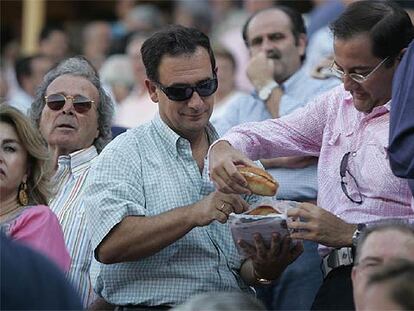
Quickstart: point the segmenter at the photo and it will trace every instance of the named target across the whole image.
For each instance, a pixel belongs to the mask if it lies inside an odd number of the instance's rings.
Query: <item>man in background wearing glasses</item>
[[[251,292],[250,285],[277,278],[283,269],[302,252],[301,246],[289,249],[289,240],[283,240],[283,246],[279,248],[281,242],[275,235],[270,250],[259,240],[256,245],[246,249],[255,258],[242,261],[238,255],[227,222],[230,212],[241,213],[247,209],[248,204],[241,196],[214,191],[214,185],[209,181],[206,160],[208,148],[219,136],[209,122],[214,103],[214,96],[217,86],[215,59],[207,36],[197,30],[180,26],[171,26],[154,34],[142,44],[141,53],[147,76],[145,83],[151,100],[159,104],[159,112],[151,121],[121,135],[108,145],[92,166],[87,182],[85,201],[95,257],[92,270],[95,291],[108,302],[122,309],[146,310],[150,308],[154,310],[168,309],[183,302],[197,293],[211,291],[238,291]]]
[[[221,191],[228,193],[249,193],[243,177],[237,173],[234,163],[254,163],[249,159],[270,158],[280,156],[310,155],[319,156],[318,171],[318,206],[306,203],[288,212],[291,217],[300,217],[300,221],[290,222],[289,228],[299,230],[291,234],[292,238],[315,241],[320,243],[319,253],[323,256],[326,269],[333,269],[325,278],[313,305],[314,309],[353,309],[350,273],[352,268],[352,248],[365,224],[391,217],[409,219],[414,218],[414,211],[411,205],[411,194],[407,182],[394,176],[388,163],[387,152],[392,80],[402,54],[414,36],[414,28],[407,13],[393,2],[373,1],[361,1],[351,4],[331,26],[334,36],[335,62],[331,68],[343,79],[343,84],[311,101],[308,105],[283,118],[242,125],[233,129],[211,147],[209,158],[211,177]]]
[[[113,114],[113,103],[101,86],[98,75],[90,63],[84,57],[74,57],[64,60],[46,74],[37,91],[36,96],[31,108],[31,118],[39,128],[41,133],[49,147],[56,170],[54,177],[56,195],[49,205],[56,214],[62,226],[66,243],[72,259],[71,266],[67,276],[82,299],[85,309],[96,299],[89,276],[90,264],[93,256],[86,220],[84,203],[81,199],[90,166],[104,147],[111,139],[110,127]]]

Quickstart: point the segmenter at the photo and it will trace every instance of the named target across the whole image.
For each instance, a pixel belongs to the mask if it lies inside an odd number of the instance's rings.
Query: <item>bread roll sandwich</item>
[[[263,205],[251,210],[253,211],[248,212],[248,215],[262,215],[277,214],[281,214],[281,212],[275,208],[267,205]]]
[[[277,182],[273,178],[271,175],[264,170],[259,168],[248,166],[241,166],[237,168],[246,180],[248,184],[248,187],[252,193],[259,195],[266,196],[274,196],[279,186]]]

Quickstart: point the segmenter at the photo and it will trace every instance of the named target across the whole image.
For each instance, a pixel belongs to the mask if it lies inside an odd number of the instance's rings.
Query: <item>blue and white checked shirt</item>
[[[206,160],[202,176],[193,157],[189,141],[179,136],[166,125],[157,114],[151,122],[121,134],[104,149],[92,167],[88,179],[84,200],[87,207],[87,216],[92,238],[92,246],[94,250],[116,224],[128,215],[139,215],[150,216],[159,214],[175,208],[195,203],[214,191],[214,187],[209,180]],[[138,261],[107,265],[101,264],[94,260],[91,274],[96,292],[109,302],[117,305],[138,304],[155,306],[160,305],[178,305],[196,293],[211,291],[230,291],[239,290],[250,291],[238,274],[242,262],[236,250],[228,225],[214,222],[208,226],[195,228],[179,240],[152,256]],[[210,141],[217,139],[218,135],[212,127],[208,125],[208,133]]]
[[[53,179],[58,191],[55,198],[50,203],[50,207],[56,214],[61,224],[63,231],[66,245],[69,251],[72,260],[69,272],[67,274],[67,278],[73,285],[81,297],[84,307],[86,307],[96,299],[96,295],[93,291],[89,274],[90,266],[92,258],[92,251],[90,239],[88,233],[84,205],[81,196],[84,190],[85,182],[91,164],[98,155],[96,148],[93,146],[77,151],[69,155],[60,156],[58,160],[58,169]]]
[[[340,80],[333,78],[325,80],[316,79],[309,76],[303,66],[283,84],[284,93],[281,99],[279,107],[279,115],[282,116],[286,115],[309,102],[315,96],[340,84]],[[317,199],[317,184],[316,165],[312,165],[301,169],[273,168],[267,170],[279,183],[277,198],[279,199],[300,201]],[[214,121],[213,124],[220,136],[234,126],[248,122],[261,121],[273,118],[272,117],[265,104],[256,94],[239,97],[238,99],[227,104],[221,118]]]

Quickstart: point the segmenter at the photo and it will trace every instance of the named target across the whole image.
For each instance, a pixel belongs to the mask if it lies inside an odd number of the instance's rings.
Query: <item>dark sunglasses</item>
[[[202,97],[206,97],[210,96],[215,93],[218,87],[218,82],[215,74],[213,78],[202,82],[194,86],[189,85],[173,86],[166,87],[157,82],[156,81],[157,86],[161,89],[170,100],[177,101],[184,101],[190,99],[195,91]]]
[[[358,183],[357,182],[355,178],[349,171],[347,167],[348,167],[348,161],[350,154],[350,152],[346,152],[348,153],[345,153],[341,161],[340,166],[341,187],[342,190],[348,199],[355,203],[360,204],[362,203],[362,195],[359,189]],[[348,191],[347,187],[348,183],[345,180],[346,172],[351,177],[355,185],[358,192],[356,196],[352,197],[351,196]]]
[[[64,106],[67,100],[70,99],[72,100],[72,104],[76,112],[80,113],[84,113],[88,112],[91,108],[94,101],[87,98],[87,97],[80,95],[70,96],[66,96],[62,94],[53,94],[45,96],[45,101],[48,107],[52,110],[56,111],[61,110]]]

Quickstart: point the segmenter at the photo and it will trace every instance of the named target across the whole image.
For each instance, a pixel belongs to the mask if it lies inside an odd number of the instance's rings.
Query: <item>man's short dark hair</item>
[[[42,29],[39,35],[39,41],[42,41],[48,38],[54,31],[65,32],[64,28],[60,25],[56,24],[49,24],[42,28]]]
[[[390,57],[388,64],[392,64],[397,56],[404,47],[405,49],[414,37],[414,28],[409,16],[404,9],[391,1],[369,0],[371,1],[359,1],[351,4],[347,8],[336,21],[333,22],[330,27],[335,38],[347,40],[362,33],[367,33],[372,41],[372,53],[377,57],[383,59]]]
[[[23,77],[30,77],[32,74],[33,69],[32,68],[32,64],[33,60],[39,59],[41,58],[45,58],[45,56],[40,54],[24,57],[22,57],[16,60],[15,67],[15,72],[17,81],[20,87],[22,87],[22,81]]]
[[[177,56],[194,53],[198,47],[204,47],[209,53],[212,70],[214,72],[216,65],[214,55],[211,47],[209,38],[199,30],[178,25],[171,25],[155,33],[143,43],[141,48],[142,58],[146,70],[147,78],[153,81],[159,82],[159,66],[163,56]]]
[[[306,34],[306,29],[303,17],[299,12],[292,8],[286,6],[280,5],[276,5],[272,7],[260,10],[250,16],[245,23],[242,29],[242,33],[243,39],[246,45],[249,46],[248,38],[247,33],[248,27],[252,19],[262,12],[273,10],[279,10],[285,13],[289,18],[291,22],[291,30],[293,35],[295,39],[296,44],[298,44],[299,38],[301,34]]]

